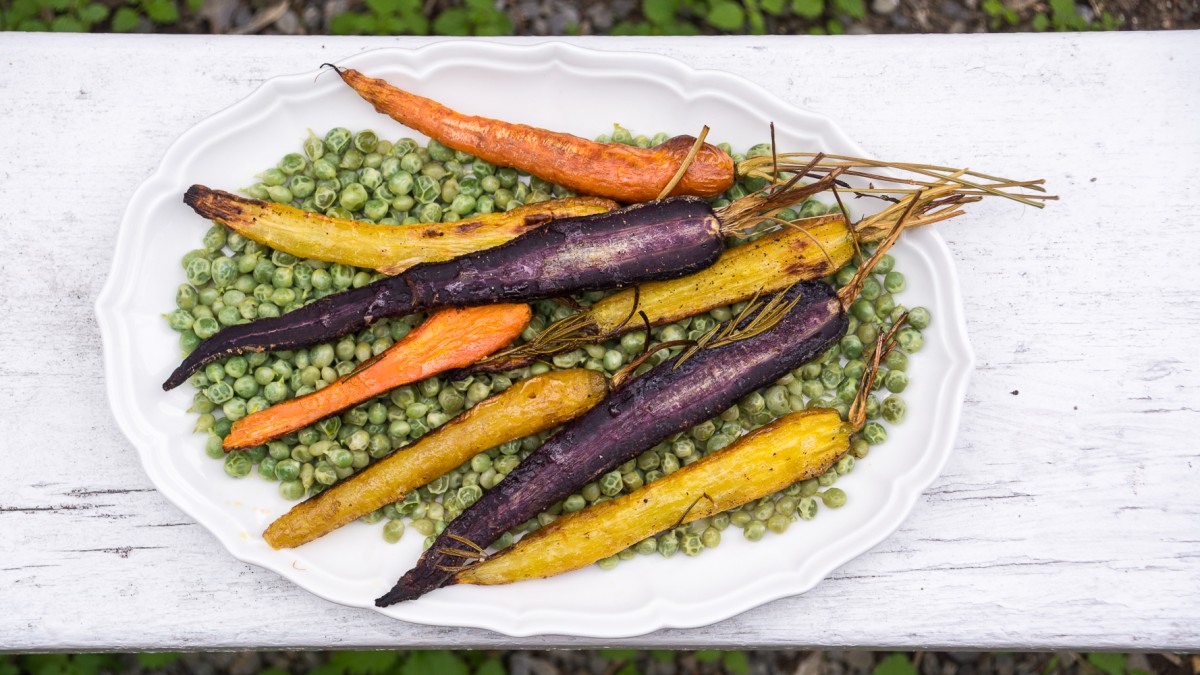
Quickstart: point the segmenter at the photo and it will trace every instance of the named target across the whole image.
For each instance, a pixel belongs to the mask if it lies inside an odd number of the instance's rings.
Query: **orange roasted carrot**
[[[433,138],[450,148],[472,154],[494,164],[513,167],[580,193],[608,198],[627,203],[655,200],[678,171],[697,139],[690,136],[676,136],[655,147],[645,149],[618,143],[605,144],[567,134],[460,113],[438,103],[399,89],[380,79],[368,78],[357,70],[334,67],[341,78],[378,111],[417,131]],[[704,144],[670,195],[716,196],[732,186],[735,179],[735,165],[729,154],[711,144]]]
[[[353,373],[310,394],[279,403],[236,421],[222,445],[226,451],[253,447],[292,432],[320,419],[397,387],[427,378],[445,371],[466,366],[506,345],[519,336],[531,318],[530,306],[523,304],[499,304],[440,311],[433,315],[401,340]]]

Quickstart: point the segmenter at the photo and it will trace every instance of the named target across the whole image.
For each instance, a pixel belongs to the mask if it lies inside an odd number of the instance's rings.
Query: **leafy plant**
[[[409,34],[416,35],[427,35],[429,31],[429,23],[424,14],[422,0],[365,0],[366,12],[345,12],[334,17],[329,24],[333,34],[344,35],[356,34],[395,35]]]
[[[1019,22],[1020,18],[1017,12],[1009,7],[1001,0],[984,0],[981,7],[985,13],[989,18],[989,28],[992,30],[997,30],[1004,26],[1011,26],[1015,25]]]
[[[877,663],[873,671],[873,675],[918,675],[918,672],[907,655],[902,653],[894,653]]]
[[[148,669],[162,668],[173,664],[179,661],[183,656],[181,653],[169,652],[158,652],[156,653],[141,653],[137,654],[136,659],[138,664],[141,668]]]
[[[88,0],[14,0],[10,5],[0,6],[0,30],[75,32],[87,32],[95,25],[108,18],[110,10],[105,4]]]
[[[114,32],[129,32],[135,29],[143,16],[156,25],[173,25],[181,19],[180,9],[175,0],[127,0],[113,11],[109,4],[95,0],[13,0],[12,5],[0,4],[0,30],[74,32],[88,32],[94,29],[108,29]],[[197,11],[203,6],[203,0],[186,0],[187,9]]]
[[[445,10],[433,21],[434,32],[441,35],[465,36],[469,35],[482,36],[512,35],[513,25],[507,14],[495,7],[491,0],[466,0],[464,7],[453,7]]]
[[[467,0],[460,6],[448,7],[431,21],[425,16],[423,0],[365,0],[366,11],[352,11],[343,13],[333,18],[330,25],[333,33],[341,35],[358,34],[389,35],[428,35],[431,31],[436,34],[463,36],[467,35],[486,36],[512,35],[513,26],[507,14],[497,9],[491,0]]]
[[[1039,5],[1038,10],[1029,20],[1029,26],[1032,30],[1040,32],[1052,29],[1059,31],[1117,30],[1125,23],[1105,10],[1100,16],[1090,21],[1078,11],[1075,0],[1048,0],[1048,5]],[[981,8],[988,17],[989,28],[994,31],[1018,26],[1022,21],[1021,15],[1002,0],[983,0]]]

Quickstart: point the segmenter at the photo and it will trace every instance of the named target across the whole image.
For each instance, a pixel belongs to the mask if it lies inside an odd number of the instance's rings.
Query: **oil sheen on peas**
[[[220,442],[235,420],[279,402],[323,388],[398,341],[423,319],[423,314],[381,321],[354,336],[302,350],[241,355],[217,362],[193,376],[195,431],[206,436],[205,453],[223,462],[227,476],[277,482],[280,495],[291,501],[314,495],[439,427],[456,415],[523,378],[550,370],[583,367],[614,375],[649,344],[696,337],[742,310],[735,304],[658,328],[585,347],[517,371],[450,381],[436,377],[398,389],[249,452],[223,454]],[[632,491],[732,443],[738,436],[793,411],[815,407],[835,408],[845,417],[877,336],[909,310],[908,324],[896,335],[900,347],[888,355],[867,403],[867,425],[851,439],[851,452],[823,475],[725,513],[661,533],[597,564],[607,570],[636,555],[694,556],[721,543],[731,525],[752,542],[815,517],[821,508],[839,508],[849,497],[833,484],[887,439],[887,428],[905,420],[909,356],[921,349],[930,314],[924,307],[907,310],[900,300],[906,281],[890,256],[884,256],[853,305],[847,335],[823,356],[744,398],[717,417],[664,441],[503,536],[497,549],[561,516]],[[248,195],[338,217],[396,225],[462,218],[571,195],[570,191],[507,168],[500,168],[431,140],[425,147],[412,139],[380,140],[374,132],[334,128],[321,137],[311,136],[243,190]],[[257,244],[215,223],[183,259],[175,306],[165,317],[185,352],[226,326],[285,313],[330,294],[364,285],[382,276],[370,270],[298,258]],[[550,437],[551,431],[491,449],[404,498],[361,519],[379,525],[382,540],[393,543],[412,531],[428,545],[448,524]],[[552,301],[533,303],[534,317],[520,339],[527,341],[574,310]],[[667,139],[666,133],[648,137],[617,126],[597,140],[649,147]],[[811,199],[779,215],[786,219],[823,214],[832,207]],[[746,180],[711,201],[719,207],[762,186]],[[856,271],[853,263],[826,281],[841,287]],[[606,295],[592,292],[575,299],[585,307]],[[752,146],[746,156],[770,154],[769,144]],[[642,373],[663,360],[656,356],[638,368]],[[753,234],[729,243],[735,246],[759,237]]]

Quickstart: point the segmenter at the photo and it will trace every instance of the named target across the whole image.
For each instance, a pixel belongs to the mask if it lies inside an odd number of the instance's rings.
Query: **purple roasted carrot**
[[[847,308],[860,292],[862,281],[899,235],[918,195],[889,235],[846,287],[836,292],[824,283],[799,283],[766,303],[757,303],[741,316],[714,329],[678,359],[670,359],[623,385],[582,416],[567,424],[491,490],[457,517],[389,592],[376,600],[378,607],[416,598],[445,584],[506,531],[534,517],[587,483],[669,437],[717,415],[746,394],[767,385],[822,353],[843,336],[848,325]]]
[[[163,384],[164,389],[172,389],[205,364],[244,351],[284,350],[323,342],[360,329],[379,319],[449,307],[538,300],[594,290],[619,288],[647,281],[671,279],[693,273],[714,263],[724,248],[724,237],[760,220],[759,212],[776,210],[829,187],[838,174],[833,172],[807,186],[797,186],[794,181],[780,188],[748,196],[716,212],[702,199],[691,197],[670,198],[602,214],[557,220],[501,245],[443,262],[417,265],[396,276],[383,279],[354,290],[327,297],[282,316],[229,327],[199,345]]]
[[[484,548],[509,529],[535,516],[583,485],[667,438],[715,416],[746,394],[768,384],[820,354],[844,334],[848,321],[835,293],[824,283],[805,283],[794,286],[783,297],[783,303],[797,302],[772,330],[724,346],[700,350],[676,368],[676,359],[669,359],[617,389],[594,408],[562,429],[470,508],[457,517],[394,588],[375,602],[380,607],[417,597],[444,584],[467,559],[450,552],[463,549],[462,539]]]

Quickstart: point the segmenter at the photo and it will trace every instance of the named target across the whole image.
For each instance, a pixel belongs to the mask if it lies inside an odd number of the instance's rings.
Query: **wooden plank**
[[[899,532],[804,596],[778,601],[713,626],[605,642],[636,647],[820,646],[1141,649],[1200,650],[1200,461],[1193,431],[1200,427],[1200,375],[1192,349],[1200,335],[1200,285],[1188,259],[1200,246],[1196,171],[1200,164],[1200,33],[810,38],[576,39],[581,46],[663,53],[698,67],[734,71],[796,104],[831,115],[870,151],[883,158],[969,163],[1002,175],[1045,176],[1063,201],[1042,214],[1000,203],[981,205],[969,222],[942,227],[957,260],[979,369],[971,386],[956,454]],[[0,364],[0,425],[8,483],[0,498],[0,650],[553,646],[587,646],[599,642],[555,636],[513,639],[485,631],[410,625],[321,600],[262,570],[235,561],[207,534],[154,491],[107,411],[92,303],[104,279],[124,203],[176,136],[209,114],[247,96],[262,80],[375,47],[425,45],[417,38],[231,38],[200,36],[60,36],[7,34],[0,41],[0,205],[8,254],[1,256],[0,343],[10,358]]]

